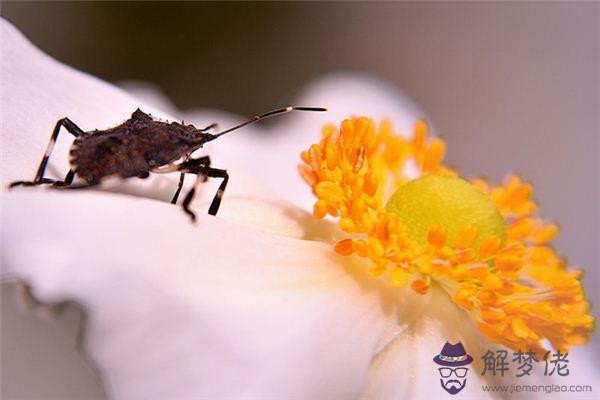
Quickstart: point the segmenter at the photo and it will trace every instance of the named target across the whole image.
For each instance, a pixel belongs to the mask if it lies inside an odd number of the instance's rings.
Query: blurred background
[[[554,3],[426,3],[422,2],[376,3],[126,3],[2,2],[0,12],[46,53],[74,67],[110,81],[139,80],[154,83],[180,108],[210,107],[249,115],[288,103],[307,82],[329,71],[356,70],[375,74],[395,84],[420,105],[449,144],[448,162],[468,176],[482,174],[499,181],[507,171],[517,171],[534,184],[543,215],[561,221],[562,232],[556,243],[561,253],[569,256],[570,263],[587,268],[586,286],[592,300],[600,305],[600,166],[598,162],[600,126],[600,2]],[[67,357],[64,349],[72,349],[80,313],[71,307],[59,323],[40,320],[16,310],[13,288],[4,286],[2,308],[2,394],[4,398],[103,398],[103,392],[73,351]],[[66,368],[54,368],[57,359],[63,360]]]

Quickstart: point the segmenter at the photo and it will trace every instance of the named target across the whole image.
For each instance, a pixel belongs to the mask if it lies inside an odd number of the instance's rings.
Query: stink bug
[[[160,121],[138,109],[122,124],[106,130],[84,131],[68,118],[60,119],[56,124],[33,181],[17,181],[10,184],[10,188],[20,185],[28,186],[46,184],[50,184],[56,187],[75,189],[99,185],[104,178],[116,176],[123,179],[135,177],[146,178],[152,173],[180,172],[179,182],[171,203],[176,204],[184,182],[184,177],[187,173],[196,175],[195,184],[185,197],[182,205],[184,210],[194,221],[196,216],[189,207],[199,184],[209,178],[221,178],[222,182],[209,208],[208,214],[216,215],[229,179],[227,171],[223,169],[212,168],[209,156],[191,159],[191,154],[208,142],[214,140],[223,135],[265,118],[294,111],[327,111],[323,108],[313,107],[286,107],[262,114],[221,132],[213,134],[208,133],[218,125],[212,124],[202,130],[183,123]],[[75,137],[70,152],[70,168],[63,181],[45,178],[44,173],[51,153],[62,126]],[[82,179],[84,183],[73,185],[75,174]]]

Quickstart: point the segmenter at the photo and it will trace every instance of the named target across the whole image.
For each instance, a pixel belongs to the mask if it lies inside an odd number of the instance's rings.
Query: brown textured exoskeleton
[[[187,173],[196,175],[196,181],[193,187],[187,194],[182,205],[185,212],[195,221],[195,215],[188,207],[194,197],[198,184],[209,178],[222,178],[222,182],[209,208],[208,214],[216,215],[229,178],[227,171],[210,167],[210,157],[191,158],[191,154],[206,143],[235,130],[262,119],[296,110],[303,111],[327,111],[323,108],[315,107],[287,107],[268,112],[221,132],[213,134],[209,133],[217,124],[201,129],[183,123],[159,121],[138,109],[121,125],[105,130],[84,131],[68,118],[60,119],[56,124],[33,181],[18,181],[10,184],[10,188],[20,185],[27,186],[45,184],[66,188],[83,188],[100,184],[103,178],[114,176],[125,179],[133,177],[146,178],[152,173],[161,173],[180,172],[179,183],[171,202],[175,205],[184,183],[184,177]],[[70,152],[70,168],[63,181],[45,178],[44,173],[51,153],[62,126],[75,137]],[[75,174],[85,182],[76,185],[72,184]]]

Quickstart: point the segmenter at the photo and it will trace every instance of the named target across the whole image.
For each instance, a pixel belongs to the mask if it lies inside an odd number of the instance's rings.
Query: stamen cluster
[[[319,219],[328,215],[339,219],[339,227],[349,235],[335,245],[335,252],[346,257],[355,254],[370,260],[369,273],[375,276],[386,276],[395,287],[410,286],[415,292],[425,295],[434,281],[446,290],[457,305],[470,313],[482,333],[493,342],[503,344],[515,350],[543,352],[542,340],[548,340],[554,348],[566,351],[570,345],[586,343],[595,323],[581,285],[581,270],[567,270],[565,261],[548,245],[558,232],[557,225],[536,216],[537,205],[532,201],[532,187],[516,176],[509,176],[502,185],[491,187],[485,180],[477,179],[471,182],[493,201],[506,223],[506,239],[497,236],[479,237],[478,228],[470,224],[463,225],[454,237],[450,237],[441,225],[431,225],[424,243],[412,238],[396,213],[386,210],[384,202],[400,187],[410,180],[405,171],[410,163],[416,166],[419,175],[442,175],[457,176],[456,172],[443,164],[446,146],[442,139],[429,137],[426,124],[420,121],[416,124],[413,138],[409,140],[395,134],[389,121],[383,121],[377,129],[373,120],[363,117],[344,120],[339,129],[332,125],[324,126],[322,140],[303,153],[299,172],[317,197],[313,215]]]

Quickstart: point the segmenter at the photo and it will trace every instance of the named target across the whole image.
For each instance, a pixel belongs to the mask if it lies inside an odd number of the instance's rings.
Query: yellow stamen
[[[428,242],[432,245],[437,248],[441,248],[445,244],[446,238],[446,234],[445,229],[439,226],[435,225],[429,229],[428,236]]]
[[[582,273],[578,270],[570,270],[548,243],[558,234],[558,225],[543,220],[534,214],[538,206],[532,200],[533,187],[516,176],[509,176],[502,185],[494,187],[481,178],[469,183],[456,177],[456,172],[442,164],[447,145],[440,139],[428,137],[427,125],[421,121],[416,124],[413,139],[407,140],[395,134],[390,123],[385,120],[378,128],[368,117],[343,120],[339,130],[333,125],[324,126],[322,141],[303,152],[299,173],[317,196],[313,214],[318,219],[330,215],[339,219],[339,228],[353,236],[335,243],[335,252],[343,256],[356,255],[370,260],[369,274],[376,277],[385,276],[393,286],[410,290],[425,296],[433,280],[439,280],[457,305],[470,313],[481,333],[490,340],[516,350],[543,352],[542,342],[547,339],[553,347],[566,351],[571,345],[586,344],[595,323],[581,285]],[[422,178],[410,180],[404,173],[404,166],[410,159],[419,167]]]
[[[425,281],[421,279],[420,279],[413,281],[411,284],[411,288],[416,292],[420,294],[426,294],[429,288],[429,284]]]
[[[393,285],[398,287],[402,287],[406,285],[408,282],[409,278],[409,274],[405,270],[398,267],[396,267],[390,271],[390,280]]]
[[[354,253],[354,248],[353,241],[350,239],[344,239],[336,244],[334,248],[335,251],[339,254],[345,256],[350,255]]]
[[[469,224],[461,227],[458,233],[455,237],[453,244],[456,248],[467,249],[473,247],[478,234],[478,228],[474,226]]]

